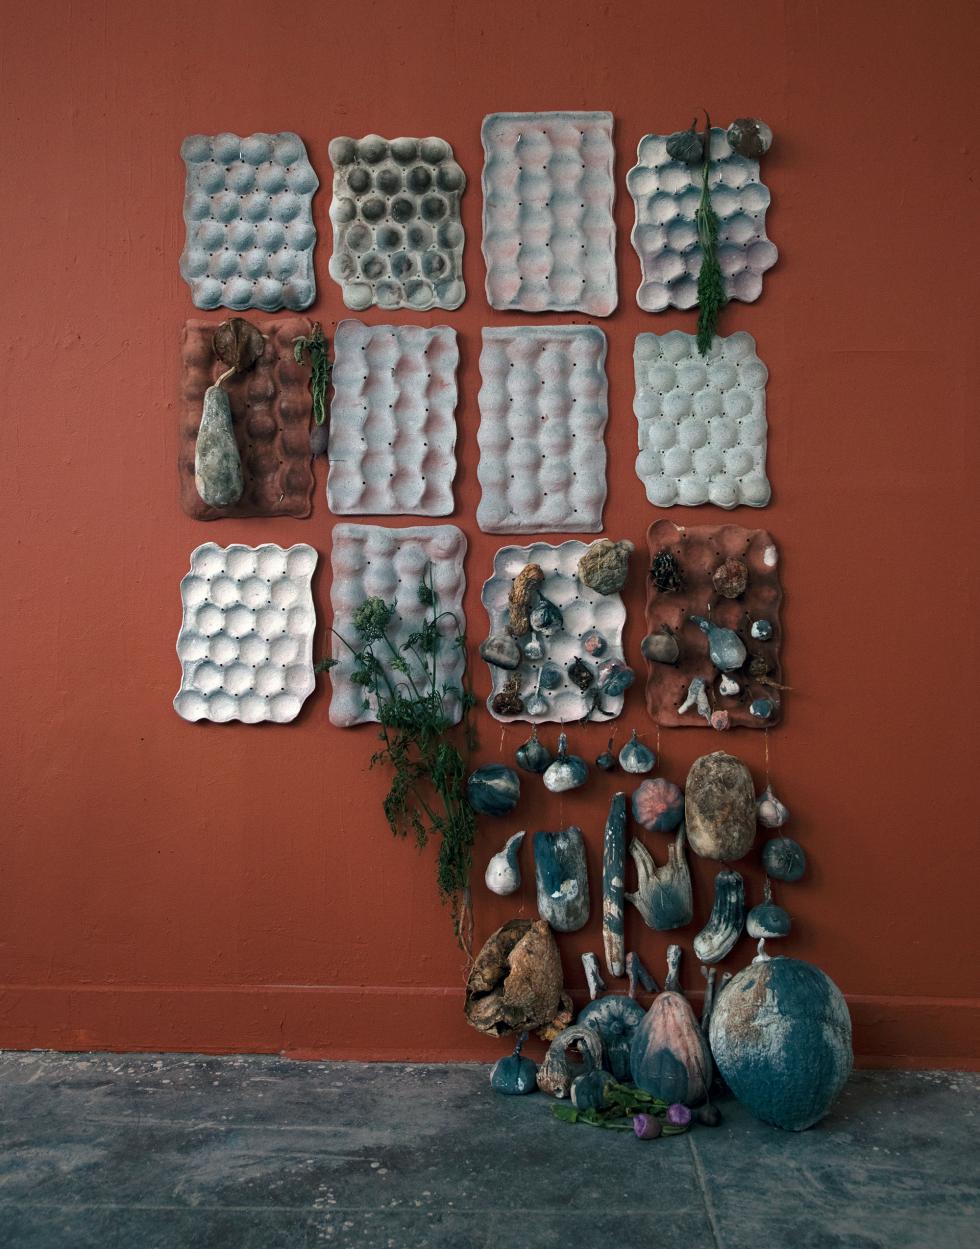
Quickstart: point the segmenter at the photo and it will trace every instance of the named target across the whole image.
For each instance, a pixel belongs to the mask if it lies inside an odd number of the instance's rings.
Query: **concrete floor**
[[[6,1249],[267,1249],[331,1246],[365,1249],[672,1249],[974,1249],[980,1242],[977,1139],[980,1077],[953,1073],[857,1073],[829,1118],[805,1134],[786,1134],[756,1122],[731,1101],[722,1102],[724,1125],[653,1142],[554,1121],[543,1095],[505,1099],[490,1092],[485,1067],[293,1063],[275,1058],[26,1054],[0,1054],[0,1247]]]

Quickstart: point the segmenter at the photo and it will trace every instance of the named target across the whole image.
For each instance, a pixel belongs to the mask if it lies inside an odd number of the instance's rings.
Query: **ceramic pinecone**
[[[460,200],[466,184],[466,174],[455,160],[451,146],[443,138],[397,138],[390,141],[373,134],[358,140],[344,136],[331,140],[329,154],[334,167],[333,192],[330,215],[333,226],[333,252],[328,273],[341,286],[345,305],[357,311],[376,305],[383,308],[458,308],[466,297],[461,267],[464,235],[460,217]]]

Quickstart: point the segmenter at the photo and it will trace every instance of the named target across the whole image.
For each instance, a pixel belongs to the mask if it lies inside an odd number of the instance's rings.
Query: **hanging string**
[[[765,770],[766,786],[768,787],[770,783],[769,760],[769,728],[765,725],[764,732],[765,762]]]

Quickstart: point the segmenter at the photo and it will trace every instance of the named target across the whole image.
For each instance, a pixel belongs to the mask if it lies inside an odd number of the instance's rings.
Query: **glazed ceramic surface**
[[[192,135],[185,139],[180,150],[187,171],[183,213],[187,237],[180,261],[180,272],[191,288],[194,306],[204,309],[218,308],[277,310],[283,307],[296,310],[308,307],[316,297],[312,256],[316,235],[311,209],[312,196],[319,184],[301,139],[294,132],[258,133],[245,137],[227,133],[214,136]]]
[[[183,619],[176,646],[182,669],[181,686],[174,700],[174,708],[185,720],[231,721],[284,723],[293,720],[315,685],[312,650],[315,615],[310,583],[317,560],[316,550],[303,543],[286,549],[269,543],[255,548],[236,543],[225,548],[208,542],[192,552],[189,572],[180,583]]]

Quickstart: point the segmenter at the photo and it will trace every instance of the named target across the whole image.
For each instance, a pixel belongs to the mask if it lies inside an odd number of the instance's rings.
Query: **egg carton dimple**
[[[482,182],[484,196],[482,248],[487,268],[486,292],[490,307],[507,310],[535,311],[580,311],[597,316],[609,316],[618,304],[615,260],[613,115],[606,111],[590,112],[498,113],[485,116],[481,131],[485,159]]]
[[[230,134],[188,136],[180,149],[186,168],[186,186],[183,212],[187,237],[180,261],[180,273],[191,287],[194,306],[204,309],[218,308],[277,310],[283,307],[300,311],[315,300],[315,283],[312,256],[316,235],[311,209],[312,196],[319,184],[301,139],[293,132],[257,133],[246,137]]]
[[[599,532],[607,490],[604,433],[607,421],[606,335],[595,326],[523,326],[510,328],[484,328],[482,335],[478,480],[483,490],[476,517],[481,530],[492,533]]]
[[[183,618],[176,646],[182,669],[181,683],[173,707],[185,720],[231,721],[285,723],[294,720],[315,685],[312,654],[315,614],[310,583],[317,561],[317,551],[303,543],[285,549],[272,543],[254,547],[234,543],[225,548],[211,542],[198,546],[191,555],[190,570],[180,582]]]
[[[396,651],[404,657],[414,678],[421,671],[413,655],[401,648],[432,613],[420,600],[418,590],[424,579],[428,583],[430,570],[439,613],[451,613],[465,633],[463,602],[465,575],[463,565],[467,547],[465,535],[455,526],[445,525],[392,528],[366,524],[342,523],[335,526],[333,534],[331,603],[333,612],[331,647],[335,665],[329,670],[333,689],[328,718],[340,728],[377,720],[376,709],[364,688],[350,680],[356,661],[341,637],[356,649],[361,643],[353,624],[356,611],[368,598],[379,597],[396,608],[388,633]],[[465,648],[456,645],[456,623],[447,615],[439,623],[437,685],[452,687],[442,700],[449,721],[457,724],[462,714],[461,693],[466,661]],[[390,667],[388,648],[375,644],[374,651],[396,688],[408,679]]]
[[[592,706],[592,691],[582,692],[570,679],[566,669],[577,658],[582,658],[594,672],[599,663],[611,658],[626,664],[621,638],[627,612],[620,594],[601,595],[578,580],[577,567],[589,545],[574,539],[555,545],[539,542],[526,546],[505,546],[495,553],[492,576],[484,583],[481,599],[490,621],[490,634],[506,634],[509,622],[509,594],[515,577],[529,564],[539,565],[545,577],[538,587],[542,595],[562,611],[564,625],[547,639],[541,639],[544,653],[540,660],[524,659],[516,673],[488,664],[493,684],[486,705],[493,717],[501,722],[572,723],[586,716]],[[536,691],[539,672],[544,663],[554,664],[563,672],[563,683],[553,691],[540,691],[550,704],[546,713],[532,716],[525,709],[518,715],[500,715],[492,708],[493,698],[515,674],[521,678],[520,692],[524,701]],[[583,653],[581,637],[593,627],[603,636],[607,647],[598,659]],[[593,714],[596,721],[621,715],[625,696],[601,698],[601,709],[606,715]]]
[[[756,353],[754,338],[745,332],[715,338],[706,356],[700,356],[695,336],[676,330],[663,335],[644,333],[636,336],[634,354],[635,382],[634,410],[638,423],[639,454],[635,466],[650,503],[662,507],[710,503],[726,509],[742,504],[761,508],[769,502],[771,492],[766,473],[767,431],[765,389],[769,373]]]
[[[330,216],[333,227],[333,252],[329,265],[330,276],[341,286],[344,302],[351,309],[362,310],[374,305],[388,309],[458,308],[466,297],[461,265],[464,240],[459,203],[467,181],[450,145],[440,137],[386,139],[373,134],[358,140],[344,136],[333,139],[328,148],[334,171]]]
[[[353,319],[340,322],[334,338],[333,397],[330,410],[328,504],[334,514],[390,514],[449,515],[453,510],[453,481],[456,469],[455,457],[458,348],[455,331],[448,326],[366,325]]]
[[[702,165],[688,165],[666,155],[667,135],[648,134],[639,142],[637,164],[627,173],[627,185],[635,202],[636,216],[630,239],[640,259],[642,280],[637,292],[637,304],[652,313],[671,307],[688,310],[697,304],[697,281],[702,261],[695,216],[701,192]],[[717,255],[728,297],[750,303],[762,293],[763,274],[777,262],[777,248],[766,236],[766,212],[772,197],[761,180],[758,160],[742,157],[731,148],[725,130],[711,129],[709,185],[712,206],[718,219]]]

